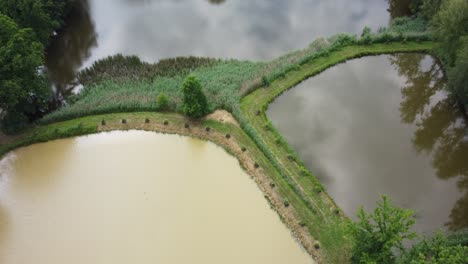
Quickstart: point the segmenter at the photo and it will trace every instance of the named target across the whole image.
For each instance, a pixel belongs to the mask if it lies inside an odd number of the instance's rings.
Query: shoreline
[[[346,227],[349,219],[336,204],[333,199],[324,189],[322,185],[304,165],[302,161],[271,123],[265,113],[268,106],[274,99],[304,80],[310,78],[335,65],[353,59],[373,55],[408,52],[430,52],[434,43],[430,42],[414,43],[403,43],[375,44],[363,46],[348,46],[322,57],[312,60],[274,80],[269,87],[261,87],[241,99],[239,111],[231,113],[219,109],[202,120],[192,120],[176,113],[146,112],[134,112],[93,115],[45,125],[39,125],[22,134],[16,136],[0,146],[0,158],[10,151],[20,147],[61,138],[66,138],[115,130],[144,130],[192,137],[213,142],[238,159],[240,165],[255,181],[267,200],[302,246],[313,258],[318,263],[348,263],[350,258],[350,243]],[[206,127],[211,127],[210,131],[206,132]],[[150,118],[149,124],[144,120]],[[101,123],[105,119],[105,126]],[[247,150],[243,151],[244,146]]]
[[[262,153],[239,126],[233,122],[234,118],[227,111],[215,111],[210,117],[202,120],[190,120],[180,115],[171,113],[162,114],[139,112],[141,113],[135,113],[113,114],[87,117],[94,122],[100,119],[105,120],[107,124],[95,123],[95,131],[79,135],[51,138],[46,141],[39,141],[12,149],[6,152],[0,154],[0,158],[5,158],[9,152],[22,147],[58,139],[82,136],[112,131],[123,131],[138,130],[175,135],[186,136],[202,140],[208,141],[222,148],[229,154],[238,160],[240,166],[254,181],[270,205],[270,208],[274,210],[289,230],[291,234],[300,245],[312,258],[315,263],[322,263],[320,251],[314,248],[314,241],[306,227],[301,226],[294,205],[284,206],[282,196],[278,188],[271,186],[272,180],[268,173],[269,165],[266,158],[259,157]],[[74,120],[64,122],[55,125],[60,127]],[[150,123],[145,123],[146,118],[150,118]],[[125,124],[120,121],[123,119],[127,120]],[[206,132],[206,127],[210,127],[210,131]],[[259,167],[257,169],[255,163],[258,163]],[[163,123],[168,120],[167,126]],[[187,123],[190,128],[185,128]],[[55,131],[57,127],[51,128]],[[225,136],[229,134],[229,139]],[[246,150],[242,151],[243,146]]]

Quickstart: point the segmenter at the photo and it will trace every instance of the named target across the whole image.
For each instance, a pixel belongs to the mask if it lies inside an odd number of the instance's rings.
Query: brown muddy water
[[[418,54],[398,54],[385,56],[369,57],[350,61],[332,68],[319,75],[305,81],[283,95],[270,105],[268,116],[314,174],[325,185],[328,192],[349,216],[354,217],[361,204],[368,210],[374,207],[381,194],[386,194],[399,206],[414,209],[417,218],[416,231],[430,232],[440,228],[455,230],[468,226],[468,132],[466,120],[448,98],[444,91],[445,81],[441,69],[432,57]]]
[[[295,240],[275,212],[271,209],[253,180],[241,169],[236,159],[214,144],[184,137],[132,131],[128,132],[112,132],[39,144],[17,150],[5,157],[0,163],[0,263],[159,263],[279,263],[314,263],[310,257]]]

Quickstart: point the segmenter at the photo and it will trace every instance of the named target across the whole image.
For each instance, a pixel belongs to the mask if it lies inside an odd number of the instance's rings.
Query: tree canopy
[[[49,38],[53,32],[55,30],[60,27],[63,22],[62,17],[67,3],[72,1],[54,0],[2,0],[0,3],[0,12],[10,17],[22,28],[31,28],[35,32],[36,36],[43,45],[47,45]]]
[[[353,263],[394,263],[396,257],[394,251],[399,250],[403,251],[403,241],[406,239],[412,239],[417,235],[409,229],[415,224],[414,216],[412,211],[392,206],[389,198],[382,195],[382,200],[377,203],[377,207],[373,213],[368,213],[361,207],[358,213],[359,221],[350,223],[350,230],[354,240],[353,252],[352,259]]]
[[[198,79],[195,76],[191,75],[185,79],[182,89],[183,98],[182,109],[184,114],[190,117],[197,118],[204,116],[208,113],[208,106],[206,97],[202,90],[202,87]]]
[[[36,115],[41,109],[47,105],[47,100],[50,94],[48,85],[44,77],[39,71],[40,67],[44,61],[43,45],[35,39],[33,30],[28,28],[24,29],[20,29],[14,21],[7,16],[0,14],[0,107],[4,115],[12,115],[20,113],[30,117]],[[4,120],[12,120],[10,117]]]

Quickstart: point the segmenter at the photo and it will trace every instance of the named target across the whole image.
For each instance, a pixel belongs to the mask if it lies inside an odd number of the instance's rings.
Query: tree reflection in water
[[[401,120],[406,123],[417,125],[412,142],[417,152],[424,152],[432,155],[432,164],[438,177],[442,179],[456,178],[458,188],[465,194],[456,203],[450,214],[450,220],[446,224],[449,230],[457,230],[468,226],[468,156],[467,119],[444,91],[446,81],[442,70],[437,61],[426,55],[418,54],[409,55],[397,54],[391,56],[390,60],[400,75],[406,77],[406,82],[402,90],[402,101],[400,105]]]
[[[70,11],[69,15],[65,21],[65,25],[52,40],[50,45],[47,50],[46,62],[46,66],[49,77],[53,86],[55,104],[59,104],[63,98],[70,94],[73,89],[77,84],[74,82],[76,73],[91,54],[91,50],[97,46],[97,36],[94,25],[89,12],[89,5],[87,0],[81,0],[75,2]]]

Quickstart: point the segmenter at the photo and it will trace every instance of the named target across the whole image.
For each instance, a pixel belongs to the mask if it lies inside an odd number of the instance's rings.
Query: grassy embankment
[[[200,121],[197,125],[201,127],[210,126],[219,134],[232,134],[232,141],[238,142],[238,146],[245,146],[252,160],[251,165],[255,161],[275,185],[274,189],[281,197],[282,205],[295,215],[296,222],[288,224],[297,235],[298,227],[319,242],[312,246],[301,240],[309,252],[315,256],[319,262],[330,263],[343,263],[349,260],[349,242],[346,237],[346,218],[332,200],[323,190],[322,186],[303,165],[299,158],[266,118],[265,111],[272,100],[301,81],[338,63],[361,56],[398,52],[426,52],[432,49],[432,44],[428,42],[414,42],[402,43],[395,42],[386,44],[354,45],[334,48],[332,52],[327,52],[315,57],[300,61],[300,66],[288,67],[279,74],[269,71],[267,65],[262,63],[238,62],[216,62],[215,72],[206,67],[201,67],[195,70],[195,74],[202,72],[206,83],[212,75],[216,80],[209,92],[216,96],[215,84],[224,81],[229,89],[222,90],[229,92],[221,98],[240,100],[241,95],[236,95],[239,91],[242,81],[247,80],[260,73],[267,74],[271,81],[270,87],[257,89],[244,98],[240,104],[241,112],[234,106],[240,103],[228,105],[213,103],[212,108],[226,107],[232,110],[244,130],[232,125],[209,120]],[[114,91],[110,89],[89,89],[81,99],[84,103],[79,100],[68,108],[53,114],[40,125],[27,132],[17,140],[9,144],[0,146],[0,156],[17,147],[59,138],[95,133],[107,129],[127,129],[136,128],[189,135],[193,135],[190,129],[184,129],[186,119],[178,114],[164,113],[134,113],[106,114],[98,116],[86,116],[96,114],[92,107],[105,106],[100,111],[106,112],[143,111],[147,109],[135,103],[144,96],[145,102],[150,103],[159,90],[153,88],[158,85],[153,80],[146,90],[149,94],[142,93],[138,86],[131,89]],[[166,119],[169,123],[168,128],[156,127],[144,123],[145,118],[149,118],[152,124],[163,124]],[[246,76],[239,76],[239,72],[246,72],[241,68],[243,64],[252,66]],[[219,137],[198,136],[197,137],[214,141],[223,146]],[[123,84],[127,86],[132,84],[147,85],[137,80],[126,80]],[[132,108],[120,107],[118,98],[122,98]],[[100,104],[109,93],[119,97],[108,98],[105,104]],[[228,147],[224,147],[231,153],[239,157],[239,152]],[[102,93],[96,101],[92,101],[93,92]],[[99,82],[93,85],[104,87],[107,82]],[[86,117],[60,122],[55,121],[75,118],[81,116]],[[223,75],[226,71],[230,72],[225,81]],[[106,120],[106,126],[100,126],[102,119]],[[111,87],[118,87],[119,82],[113,82]],[[121,124],[121,119],[126,119],[128,124]],[[239,65],[233,69],[229,69],[231,65]],[[286,214],[279,212],[283,219]]]
[[[434,44],[428,41],[421,43],[407,43],[375,44],[367,46],[351,46],[345,47],[326,56],[315,59],[296,70],[291,71],[282,78],[273,81],[269,87],[258,89],[241,100],[242,112],[255,131],[258,144],[269,146],[267,155],[271,160],[272,164],[278,164],[280,174],[291,180],[290,182],[284,181],[277,181],[287,185],[292,185],[289,189],[287,196],[291,201],[294,196],[301,198],[291,203],[300,214],[300,218],[306,225],[312,237],[319,240],[322,246],[322,257],[328,263],[341,263],[349,257],[349,245],[346,239],[346,231],[345,222],[336,214],[342,214],[328,195],[321,191],[322,187],[304,166],[300,159],[272,125],[265,114],[269,104],[277,97],[300,82],[332,66],[350,59],[370,55],[407,52],[428,52],[432,50]]]

